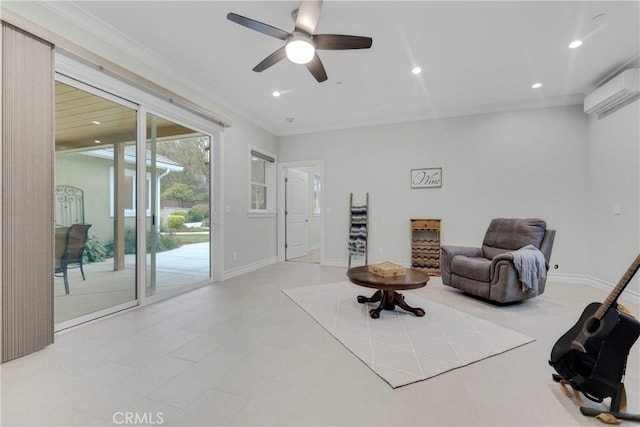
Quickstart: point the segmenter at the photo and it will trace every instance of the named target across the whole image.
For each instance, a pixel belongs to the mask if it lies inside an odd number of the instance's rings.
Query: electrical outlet
[[[237,252],[233,252],[232,257],[233,255],[233,261],[237,261],[238,256]]]
[[[383,248],[378,248],[378,250],[377,251],[379,256],[382,256],[384,251],[383,252]]]

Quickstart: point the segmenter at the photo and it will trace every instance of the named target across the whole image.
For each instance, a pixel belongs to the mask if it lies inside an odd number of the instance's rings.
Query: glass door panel
[[[148,192],[147,203],[147,271],[146,296],[151,296],[166,291],[173,290],[210,278],[210,177],[208,160],[210,137],[178,124],[151,114],[147,114],[147,144],[146,175]]]
[[[136,304],[136,221],[135,181],[136,161],[136,110],[97,95],[60,82],[56,82],[55,109],[55,204],[54,313],[56,325],[72,322],[76,319],[102,315],[111,309],[115,310],[127,303]]]

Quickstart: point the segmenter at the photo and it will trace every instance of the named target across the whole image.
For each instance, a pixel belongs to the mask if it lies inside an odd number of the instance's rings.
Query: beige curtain
[[[1,338],[3,362],[34,352],[52,343],[54,336],[53,309],[53,220],[54,90],[54,58],[52,45],[2,21],[1,57],[2,139],[0,143],[0,238],[0,277],[2,285],[1,300]]]

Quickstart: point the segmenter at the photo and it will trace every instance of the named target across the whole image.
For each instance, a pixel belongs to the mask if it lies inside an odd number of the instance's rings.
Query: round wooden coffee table
[[[368,266],[353,267],[347,271],[347,275],[351,282],[360,286],[377,289],[371,297],[357,296],[358,303],[371,303],[381,301],[378,307],[369,311],[372,318],[379,318],[381,310],[393,310],[397,306],[420,317],[425,316],[425,311],[421,308],[410,307],[404,300],[404,296],[396,291],[407,290],[420,288],[426,286],[429,279],[428,275],[421,271],[413,269],[405,269],[406,276],[383,277],[374,274],[368,271]]]

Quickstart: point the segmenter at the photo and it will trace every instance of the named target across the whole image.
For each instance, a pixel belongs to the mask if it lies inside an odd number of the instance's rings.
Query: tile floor
[[[131,424],[175,426],[254,425],[283,426],[323,425],[332,426],[601,426],[599,421],[581,416],[574,402],[564,396],[551,378],[552,369],[546,364],[551,348],[559,336],[575,323],[586,304],[606,298],[608,291],[583,284],[548,283],[546,294],[531,301],[507,307],[495,307],[442,285],[436,277],[416,294],[536,338],[535,342],[500,355],[419,383],[392,389],[286,296],[280,289],[345,280],[345,269],[287,261],[170,299],[64,331],[56,336],[56,343],[37,353],[1,365],[1,426],[85,426],[124,425],[127,416]],[[640,360],[637,342],[630,356],[627,378],[630,412],[640,412]],[[638,315],[638,300],[626,301],[627,305]]]
[[[316,248],[308,252],[308,254],[303,256],[287,260],[287,261],[296,262],[314,263],[319,264],[320,262],[320,249]]]

